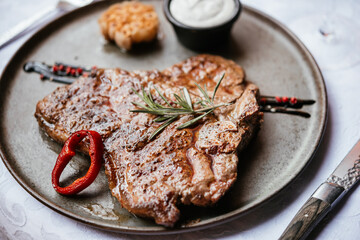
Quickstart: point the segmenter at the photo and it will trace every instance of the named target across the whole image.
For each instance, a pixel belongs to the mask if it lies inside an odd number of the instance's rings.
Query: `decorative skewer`
[[[61,83],[70,84],[74,82],[77,78],[81,76],[85,77],[92,76],[97,68],[96,66],[91,67],[87,67],[71,65],[60,62],[57,62],[53,65],[48,65],[44,63],[33,61],[31,61],[24,64],[23,69],[27,72],[35,72],[40,74],[40,80],[48,80],[57,82]],[[307,118],[311,116],[309,113],[303,111],[295,110],[289,110],[289,108],[295,109],[299,109],[306,105],[311,105],[316,102],[313,100],[309,100],[301,99],[293,97],[281,96],[260,96],[260,110],[263,112],[278,113],[282,113],[300,116]]]
[[[289,110],[289,108],[295,109],[299,109],[303,107],[305,105],[311,105],[315,103],[315,101],[314,100],[310,100],[300,99],[294,97],[280,96],[261,96],[260,99],[260,105],[261,111],[265,112],[278,113],[283,113],[301,116],[307,118],[311,116],[309,113],[303,111],[295,110]]]
[[[315,101],[313,100],[309,100],[299,99],[294,97],[280,96],[261,96],[260,99],[260,104],[264,106],[264,105],[279,106],[294,108],[298,108],[297,109],[301,108],[305,105],[311,105],[315,103]]]
[[[48,65],[44,63],[33,61],[31,61],[24,64],[23,68],[25,72],[35,72],[40,74],[40,80],[48,80],[57,82],[61,83],[70,84],[76,80],[73,78],[77,78],[81,76],[86,77],[91,76],[95,69],[96,71],[96,66],[90,67],[85,67],[66,64],[57,61],[54,65]]]
[[[275,107],[268,105],[266,106],[260,106],[260,108],[262,112],[277,113],[283,113],[287,114],[296,115],[307,118],[309,118],[312,116],[308,113],[303,111],[295,110],[290,110],[285,107]]]

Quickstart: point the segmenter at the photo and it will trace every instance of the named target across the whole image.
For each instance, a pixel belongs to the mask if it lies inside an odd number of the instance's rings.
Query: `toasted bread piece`
[[[127,50],[131,49],[133,43],[148,42],[154,39],[157,34],[159,22],[158,17],[153,7],[153,6],[137,2],[130,1],[132,2],[125,1],[125,2],[115,4],[109,7],[107,11],[102,14],[98,21],[100,26],[101,31],[106,40],[115,42],[120,47]]]

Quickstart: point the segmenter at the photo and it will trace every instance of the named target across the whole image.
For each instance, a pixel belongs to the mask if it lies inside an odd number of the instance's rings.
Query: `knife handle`
[[[314,193],[297,213],[279,239],[280,240],[294,240],[305,239],[312,230],[324,217],[331,209],[335,204],[344,191],[344,188],[327,183],[323,183]]]
[[[292,240],[305,239],[306,237],[321,219],[329,212],[330,208],[330,204],[317,198],[311,197],[299,211],[292,220],[282,235],[279,240]]]

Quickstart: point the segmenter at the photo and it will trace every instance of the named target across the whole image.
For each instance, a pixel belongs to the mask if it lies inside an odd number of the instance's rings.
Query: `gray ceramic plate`
[[[22,69],[22,65],[29,60],[45,61],[51,64],[57,61],[82,65],[110,67],[119,67],[130,70],[139,69],[162,69],[196,54],[180,45],[175,36],[173,30],[163,14],[161,1],[152,1],[158,12],[161,24],[159,40],[152,44],[140,46],[129,53],[122,52],[119,48],[102,40],[97,23],[98,16],[110,5],[109,1],[104,1],[76,10],[54,21],[36,33],[27,43],[22,46],[9,63],[1,76],[0,87],[0,139],[1,157],[14,178],[33,196],[49,207],[69,217],[97,227],[129,233],[152,234],[182,232],[206,227],[232,219],[268,200],[286,186],[303,170],[314,154],[319,144],[325,127],[327,107],[325,86],[320,72],[313,58],[296,37],[276,21],[253,9],[245,6],[240,18],[233,28],[232,37],[228,44],[213,52],[235,61],[244,67],[248,79],[258,85],[264,95],[286,95],[317,100],[315,104],[305,108],[312,116],[308,119],[300,117],[280,114],[265,114],[263,127],[256,139],[247,150],[240,155],[238,181],[229,193],[213,208],[183,207],[181,221],[176,229],[166,229],[150,221],[135,217],[120,207],[108,190],[106,177],[103,170],[92,186],[76,197],[65,197],[56,193],[51,186],[51,172],[61,147],[52,141],[42,132],[33,116],[37,102],[61,84],[40,80],[38,74],[27,74]],[[72,161],[64,177],[83,173],[86,169],[88,160],[81,156]],[[80,172],[76,169],[85,169]]]

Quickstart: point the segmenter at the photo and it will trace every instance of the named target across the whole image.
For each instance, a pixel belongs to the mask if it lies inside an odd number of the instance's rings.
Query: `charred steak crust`
[[[247,144],[260,126],[262,118],[258,103],[259,91],[257,86],[244,80],[244,73],[241,67],[231,61],[218,56],[206,55],[197,55],[160,72],[156,70],[127,72],[121,69],[99,69],[95,77],[81,78],[70,85],[58,87],[55,91],[38,102],[35,115],[40,125],[52,139],[62,143],[75,131],[86,129],[97,131],[101,134],[105,149],[104,160],[110,188],[112,193],[128,211],[140,216],[154,218],[157,224],[173,227],[181,215],[176,204],[194,204],[200,206],[207,206],[216,203],[233,184],[236,179],[238,158],[236,152]],[[224,71],[225,76],[216,96],[215,103],[234,102],[232,105],[216,109],[213,114],[206,117],[194,127],[181,130],[175,128],[182,123],[189,120],[190,116],[184,116],[169,126],[151,141],[147,140],[160,123],[153,122],[154,116],[149,114],[135,113],[128,111],[135,108],[131,102],[141,102],[139,98],[130,88],[140,90],[143,85],[146,91],[153,83],[166,97],[172,99],[174,92],[178,93],[182,86],[186,86],[195,102],[200,93],[195,84],[206,84],[210,95]],[[155,100],[165,104],[152,87]],[[86,153],[89,145],[85,142],[80,149]]]

